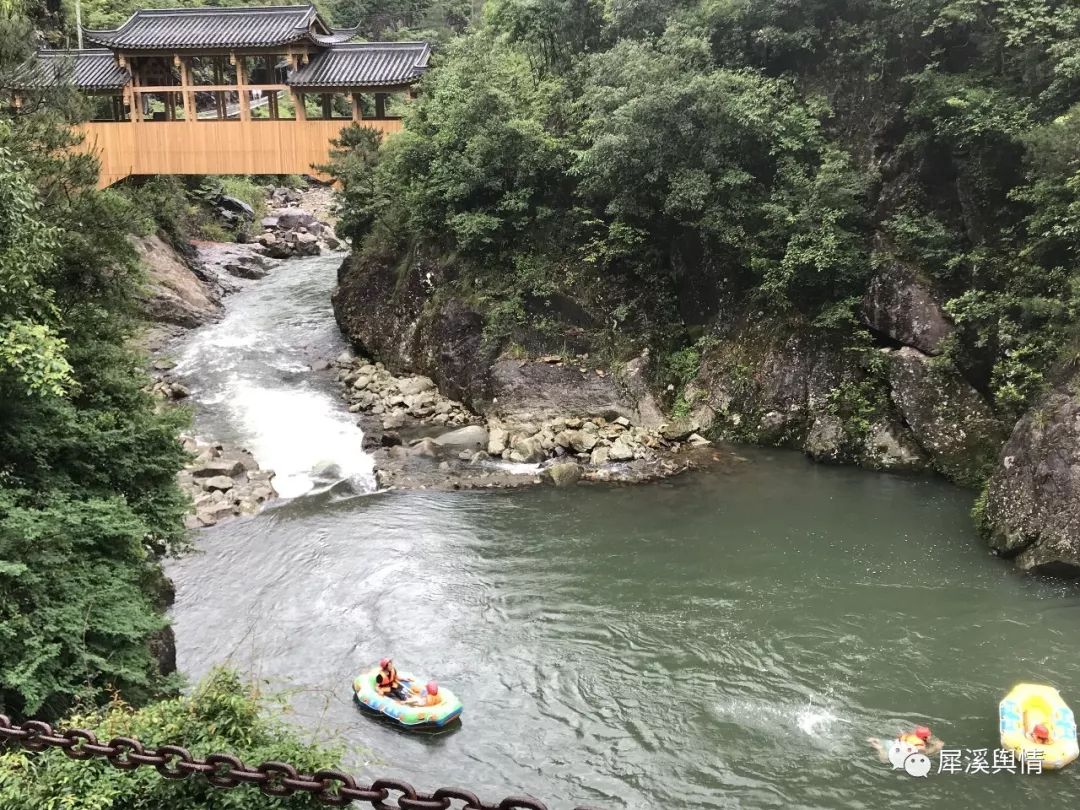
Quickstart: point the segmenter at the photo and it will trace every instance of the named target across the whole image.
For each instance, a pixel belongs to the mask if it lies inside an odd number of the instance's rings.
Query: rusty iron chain
[[[483,803],[473,792],[460,788],[440,788],[429,794],[420,792],[407,782],[391,779],[379,779],[366,787],[359,785],[353,777],[340,771],[327,769],[310,774],[300,772],[290,764],[270,760],[251,769],[233,754],[216,753],[199,760],[183,747],[172,745],[147,747],[137,739],[117,736],[102,744],[91,730],[84,729],[54,730],[50,724],[33,720],[14,725],[7,715],[0,714],[0,743],[14,744],[35,753],[56,747],[72,760],[105,759],[112,767],[122,770],[134,770],[146,766],[153,767],[164,779],[183,780],[195,773],[204,777],[214,787],[228,789],[243,785],[256,785],[265,795],[279,797],[308,794],[321,804],[332,807],[344,807],[356,802],[366,802],[377,810],[548,810],[543,802],[529,796],[508,796],[496,804]],[[581,806],[575,810],[591,810]]]

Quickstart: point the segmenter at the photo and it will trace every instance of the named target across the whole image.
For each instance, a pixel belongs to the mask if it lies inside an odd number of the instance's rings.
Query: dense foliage
[[[272,704],[252,686],[243,684],[231,673],[219,671],[211,673],[191,696],[162,701],[137,711],[118,699],[103,710],[77,714],[64,720],[63,726],[89,727],[102,739],[123,736],[134,737],[149,745],[175,744],[187,748],[196,758],[227,751],[253,766],[265,761],[286,762],[307,773],[334,766],[338,753],[302,741],[295,732],[265,716]],[[34,755],[18,749],[0,754],[0,805],[8,810],[37,810],[62,807],[71,810],[138,810],[153,808],[216,810],[267,810],[274,808],[312,808],[320,806],[313,797],[303,794],[287,799],[270,798],[253,787],[227,791],[211,787],[204,779],[164,780],[150,767],[131,772],[118,770],[103,760],[75,762],[56,749]]]
[[[154,693],[161,683],[150,643],[163,626],[157,594],[160,574],[153,556],[181,541],[184,502],[173,480],[185,457],[175,437],[182,414],[159,415],[144,388],[143,360],[128,346],[139,325],[135,303],[142,277],[126,238],[134,209],[120,194],[95,191],[97,168],[93,159],[69,150],[74,138],[63,119],[78,112],[76,101],[57,94],[40,107],[30,104],[0,120],[0,710],[18,715],[56,715],[77,698],[98,699],[117,687],[137,701]],[[26,55],[27,23],[0,13],[0,74]]]
[[[867,344],[854,310],[877,266],[890,259],[906,262],[934,289],[959,327],[948,356],[1008,419],[1032,402],[1072,333],[1076,305],[1078,230],[1076,193],[1080,179],[1080,6],[1063,0],[827,0],[600,4],[591,0],[493,0],[485,6],[485,24],[440,53],[404,134],[382,147],[376,179],[346,201],[347,221],[366,252],[394,259],[423,244],[460,269],[453,284],[499,291],[492,312],[526,312],[521,303],[557,290],[590,307],[599,323],[618,325],[611,339],[657,343],[662,357],[683,349],[714,321],[745,312]],[[364,174],[342,161],[340,175],[350,189]]]

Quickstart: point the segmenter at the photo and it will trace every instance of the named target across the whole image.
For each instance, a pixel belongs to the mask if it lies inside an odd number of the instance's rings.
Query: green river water
[[[330,382],[303,371],[314,350],[334,354],[340,346],[326,302],[337,260],[326,258],[291,263],[232,297],[225,320],[194,333],[176,348],[199,409],[198,428],[205,435],[246,442],[294,496],[257,516],[200,533],[197,552],[169,566],[178,590],[173,614],[181,670],[194,677],[226,662],[290,692],[295,722],[346,748],[357,775],[401,777],[423,789],[460,784],[488,799],[525,791],[558,808],[871,808],[902,802],[935,807],[1074,807],[1080,804],[1080,765],[1056,774],[937,774],[918,779],[879,763],[864,740],[924,721],[953,749],[997,748],[996,702],[1019,679],[1051,683],[1080,709],[1080,591],[1022,577],[988,554],[970,526],[971,494],[941,483],[813,465],[795,453],[742,450],[745,462],[652,485],[488,493],[367,492],[371,472]],[[435,676],[463,699],[461,727],[439,735],[406,734],[360,714],[348,688],[354,674],[386,654],[402,668]],[[329,456],[355,481],[351,488],[312,489],[304,471]]]

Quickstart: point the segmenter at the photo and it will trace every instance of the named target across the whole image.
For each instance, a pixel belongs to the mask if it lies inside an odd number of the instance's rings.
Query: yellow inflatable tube
[[[1065,703],[1056,689],[1045,685],[1022,683],[1015,686],[999,704],[1000,737],[1002,748],[1013,750],[1018,758],[1038,758],[1041,751],[1042,769],[1060,769],[1075,760],[1080,752],[1077,740],[1077,731],[1073,712]],[[1029,736],[1032,729],[1040,723],[1046,725],[1050,733],[1050,742],[1046,744],[1037,743]]]

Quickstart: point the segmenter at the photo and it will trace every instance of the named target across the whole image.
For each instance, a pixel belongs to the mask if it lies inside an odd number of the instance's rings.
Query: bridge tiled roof
[[[14,83],[16,89],[42,88],[63,85],[73,85],[81,90],[88,91],[121,90],[131,80],[128,71],[120,67],[114,54],[108,50],[43,50],[38,53],[37,58],[23,66],[15,76]]]
[[[84,30],[85,39],[94,44],[117,50],[187,50],[191,49],[273,47],[304,42],[323,46],[346,41],[355,35],[357,29],[331,29],[322,19],[313,5],[301,5],[252,7],[149,9],[138,10],[118,28],[107,30]]]
[[[359,87],[397,86],[408,84],[418,79],[426,69],[430,55],[430,47],[425,42],[402,42],[386,43],[376,42],[337,45],[312,57],[311,62],[290,75],[288,82],[292,87],[303,88]]]

